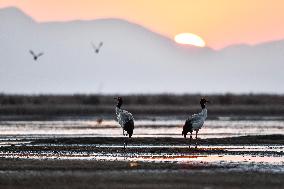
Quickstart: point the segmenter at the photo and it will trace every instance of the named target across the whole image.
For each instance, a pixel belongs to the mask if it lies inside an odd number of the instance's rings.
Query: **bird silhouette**
[[[100,50],[103,45],[103,41],[102,43],[101,41],[97,47],[92,41],[91,44],[95,52],[95,53],[99,53]]]
[[[44,54],[43,52],[36,54],[31,50],[29,50],[30,53],[33,57],[34,61],[37,61],[38,58]]]
[[[192,132],[195,131],[196,131],[196,144],[195,148],[197,148],[197,135],[199,130],[203,125],[207,116],[207,110],[205,104],[209,102],[209,101],[204,98],[201,98],[200,103],[202,109],[200,113],[196,114],[194,114],[187,119],[183,127],[182,135],[186,138],[187,133],[190,132],[190,141],[189,143],[191,143],[192,137]],[[189,145],[190,148],[190,144]]]
[[[96,119],[97,124],[99,125],[103,122],[103,118],[100,118]]]

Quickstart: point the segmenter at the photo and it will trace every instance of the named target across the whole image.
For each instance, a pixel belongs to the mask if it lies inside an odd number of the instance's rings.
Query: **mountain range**
[[[218,93],[284,93],[284,73],[284,40],[267,42],[252,46],[242,44],[234,45],[218,50],[214,50],[208,47],[202,48],[177,44],[172,40],[137,24],[119,19],[80,20],[64,22],[52,22],[38,23],[19,9],[12,7],[0,9],[0,93],[49,94],[90,93],[124,94],[129,93]],[[37,61],[33,60],[29,50],[45,53]],[[102,41],[103,45],[99,53],[95,53],[90,42],[98,44]]]

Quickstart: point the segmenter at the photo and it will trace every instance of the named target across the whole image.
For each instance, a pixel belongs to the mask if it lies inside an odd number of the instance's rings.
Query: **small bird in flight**
[[[33,57],[34,61],[37,61],[38,58],[44,54],[43,52],[36,54],[31,50],[29,51],[30,53]]]
[[[95,53],[99,53],[101,46],[102,48],[103,42],[100,42],[98,46],[96,46],[92,41],[91,44],[95,52]]]

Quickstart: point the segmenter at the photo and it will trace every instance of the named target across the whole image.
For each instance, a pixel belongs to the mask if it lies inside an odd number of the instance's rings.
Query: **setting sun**
[[[184,44],[191,45],[199,47],[203,47],[205,46],[205,42],[201,37],[191,33],[182,33],[175,36],[175,41],[180,44]]]

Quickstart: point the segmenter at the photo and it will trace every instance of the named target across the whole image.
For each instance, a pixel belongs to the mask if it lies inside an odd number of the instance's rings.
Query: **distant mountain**
[[[159,93],[163,92],[174,93],[220,93],[227,92],[246,93],[251,92],[284,93],[282,82],[284,78],[283,70],[284,66],[284,40],[265,43],[254,46],[240,45],[235,45],[216,51],[209,48],[198,48],[179,45],[169,39],[151,31],[139,25],[118,19],[104,19],[88,21],[54,22],[38,23],[16,8],[0,9],[0,92],[9,93],[145,93]],[[99,54],[94,53],[90,42],[98,43],[101,41],[105,42]],[[29,53],[30,49],[40,52],[46,53],[35,62]]]

